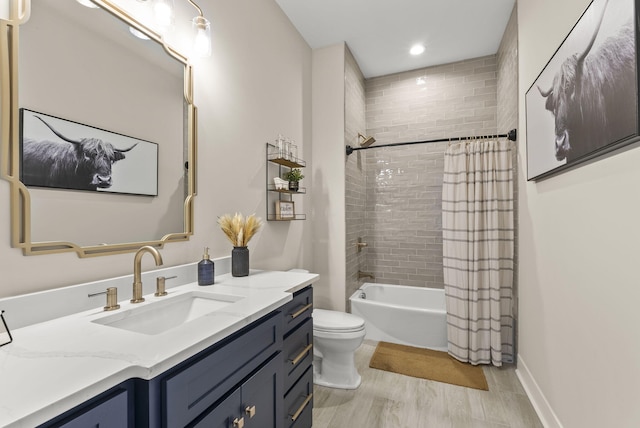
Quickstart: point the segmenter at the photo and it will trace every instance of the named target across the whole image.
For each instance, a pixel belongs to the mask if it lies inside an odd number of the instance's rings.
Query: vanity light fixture
[[[416,56],[421,54],[425,51],[425,47],[424,46],[420,44],[415,44],[417,45],[412,46],[409,52],[410,52],[411,55]]]
[[[155,21],[158,27],[163,34],[171,28],[173,24],[174,14],[174,4],[173,0],[153,0],[153,8]]]
[[[199,57],[206,57],[211,55],[211,34],[210,21],[206,19],[203,15],[202,9],[192,0],[187,1],[194,6],[198,12],[198,16],[194,17],[192,21],[192,26],[194,30],[194,35],[193,54]]]
[[[205,18],[201,8],[192,0],[186,0],[198,11],[198,15],[192,19],[192,27],[194,31],[193,54],[199,57],[206,57],[211,55],[211,32],[210,21]],[[173,27],[174,15],[174,0],[136,0],[141,3],[151,3],[153,11],[154,21],[160,33],[164,34]],[[149,37],[130,25],[129,30],[134,36],[144,40],[149,40]],[[94,8],[100,7],[90,0],[75,0],[79,3],[87,7]]]

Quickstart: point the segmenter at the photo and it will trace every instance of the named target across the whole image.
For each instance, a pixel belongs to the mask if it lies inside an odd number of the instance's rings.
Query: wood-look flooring
[[[314,386],[313,428],[461,428],[512,427],[533,428],[542,426],[530,402],[516,376],[514,365],[501,368],[482,366],[489,386],[489,391],[482,391],[388,372],[369,368],[369,363],[377,342],[365,341],[356,353],[356,364],[363,382],[357,390],[344,390]]]

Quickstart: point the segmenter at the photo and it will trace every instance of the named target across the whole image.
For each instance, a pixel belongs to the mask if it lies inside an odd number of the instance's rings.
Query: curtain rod
[[[409,145],[429,143],[446,142],[466,140],[470,140],[494,138],[507,138],[511,141],[516,141],[517,137],[517,129],[512,129],[506,134],[500,134],[477,136],[457,137],[436,139],[432,140],[412,142],[393,143],[380,145],[374,145],[366,147],[352,147],[349,145],[346,146],[346,154],[349,155],[355,151],[370,149],[374,148],[391,147]]]

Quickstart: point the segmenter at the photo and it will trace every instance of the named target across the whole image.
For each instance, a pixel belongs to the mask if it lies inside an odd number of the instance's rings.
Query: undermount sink
[[[241,296],[213,293],[199,292],[195,291],[170,297],[165,297],[150,303],[145,303],[138,307],[124,310],[120,312],[93,320],[92,322],[107,326],[149,335],[156,335],[223,308],[245,298]]]

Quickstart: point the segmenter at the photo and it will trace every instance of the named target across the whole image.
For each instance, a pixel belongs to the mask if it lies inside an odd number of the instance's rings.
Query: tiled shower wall
[[[359,237],[365,237],[365,178],[362,152],[355,152],[346,158],[346,195],[346,279],[345,296],[347,303],[347,309],[350,309],[348,298],[359,287],[357,275],[358,270],[364,267],[366,263],[366,251],[358,252],[355,245]],[[365,82],[364,77],[350,51],[346,47],[345,52],[345,145],[359,146],[358,133],[366,133],[365,110]]]
[[[346,159],[347,213],[347,279],[345,292],[347,300],[362,281],[357,278],[357,270],[374,273],[376,282],[443,288],[441,214],[441,191],[445,142],[393,148],[384,148],[355,152]],[[356,145],[355,136],[366,126],[366,133],[376,138],[375,145],[440,138],[501,133],[517,127],[517,80],[517,20],[515,7],[496,55],[365,80],[352,56],[348,53],[345,68],[345,130],[345,144]],[[360,235],[369,246],[360,253],[356,253],[355,242]]]
[[[365,222],[367,247],[366,270],[373,273],[377,282],[425,287],[443,288],[441,212],[441,197],[445,142],[368,150],[365,157],[366,187]],[[406,142],[461,136],[495,134],[497,130],[497,59],[495,55],[366,80],[366,112],[367,132],[375,137],[378,144]]]

